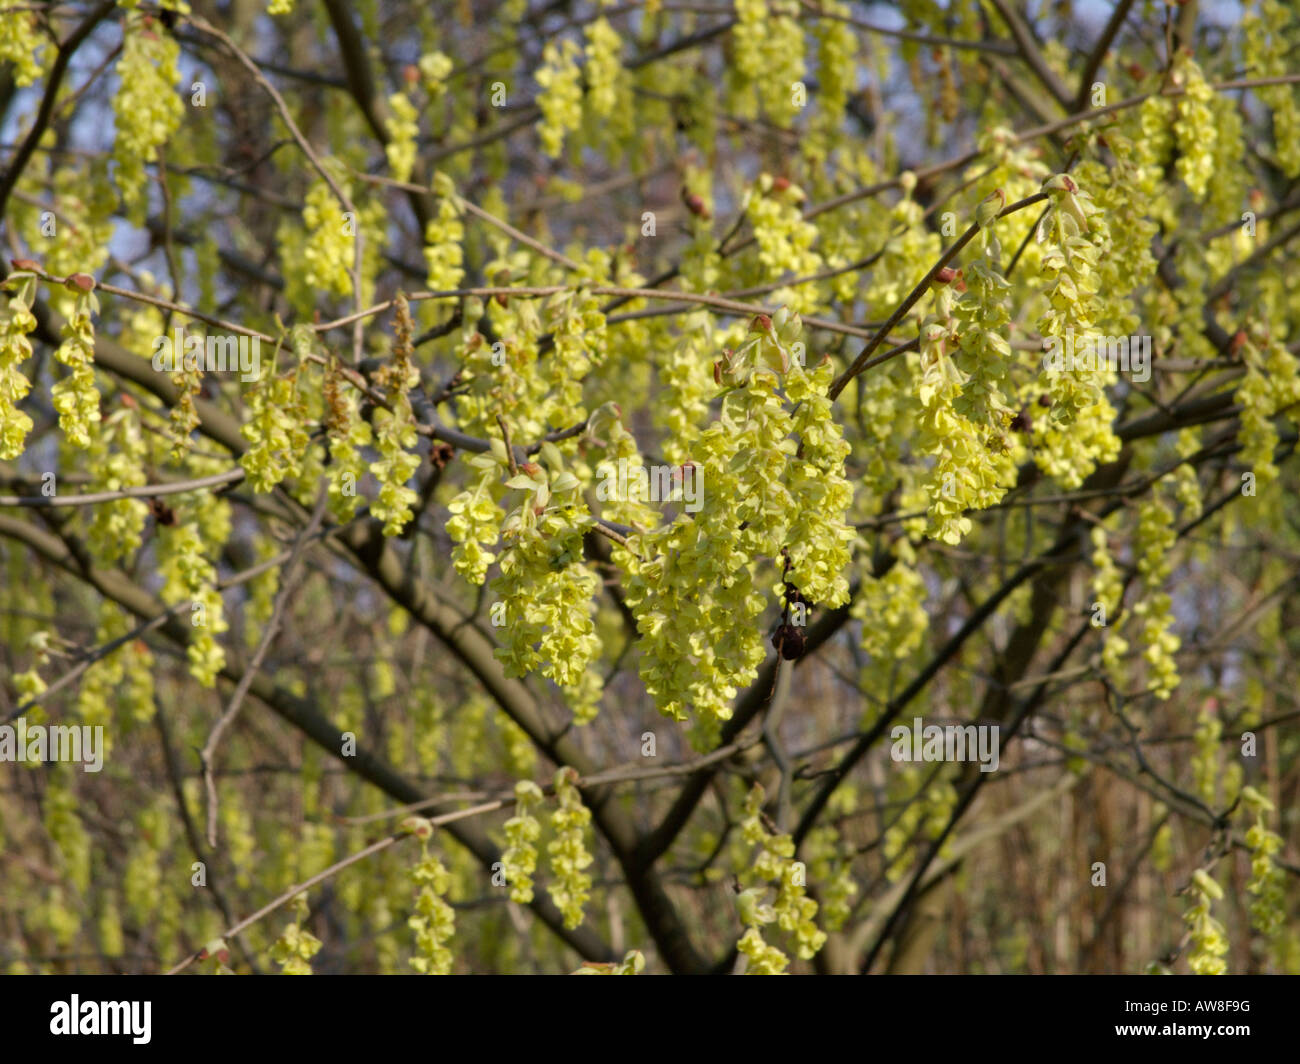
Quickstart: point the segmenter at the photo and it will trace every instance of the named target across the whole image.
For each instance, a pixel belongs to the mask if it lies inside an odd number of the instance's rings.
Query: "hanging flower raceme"
[[[179,127],[184,109],[176,89],[179,79],[179,45],[171,33],[160,33],[149,27],[147,20],[128,16],[125,22],[122,56],[117,65],[119,88],[113,100],[115,138],[114,155],[117,165],[116,180],[129,220],[136,225],[143,224],[147,203],[146,165],[157,160],[158,149],[168,141]]]
[[[386,122],[389,140],[384,148],[394,179],[400,182],[409,181],[416,160],[418,129],[418,111],[406,93],[399,92],[391,95],[388,100],[389,109],[391,113]]]
[[[407,924],[415,933],[416,954],[409,958],[410,966],[420,974],[451,975],[453,956],[448,944],[455,933],[455,913],[445,898],[451,884],[450,874],[442,863],[430,850],[429,844],[434,828],[428,818],[408,817],[402,824],[403,829],[421,839],[421,857],[410,869],[409,878],[416,887],[415,910]]]
[[[856,535],[845,519],[853,498],[852,488],[844,474],[844,462],[851,448],[844,440],[826,393],[835,373],[828,357],[809,375],[795,362],[784,380],[787,399],[796,404],[791,427],[800,440],[799,452],[788,461],[790,492],[796,508],[787,533],[788,579],[810,603],[833,608],[849,602],[848,584],[844,574],[851,561],[851,545]]]
[[[325,370],[323,389],[324,412],[323,421],[327,434],[329,453],[328,505],[335,518],[344,523],[353,516],[361,501],[357,486],[367,467],[361,450],[372,443],[371,425],[359,416],[358,401],[355,390],[344,381],[341,369],[336,360],[331,359]]]
[[[921,324],[919,363],[922,371],[915,395],[921,410],[918,419],[918,449],[934,458],[925,486],[929,501],[929,535],[952,545],[960,542],[973,526],[965,512],[986,507],[1001,498],[998,469],[978,429],[956,412],[955,405],[966,381],[948,351],[953,344],[952,321],[953,294],[946,282],[937,287],[937,310]]]
[[[1248,13],[1243,20],[1245,65],[1252,77],[1265,78],[1284,76],[1294,71],[1292,31],[1295,23],[1294,7],[1280,0],[1262,0],[1258,14]],[[1272,113],[1274,148],[1283,172],[1292,179],[1300,173],[1300,102],[1295,84],[1281,83],[1255,88],[1255,92]]]
[[[371,507],[372,516],[384,521],[384,536],[394,536],[400,533],[412,518],[412,507],[419,497],[407,484],[420,464],[420,459],[410,451],[418,441],[409,392],[419,383],[419,373],[413,362],[412,323],[406,298],[400,291],[395,298],[395,335],[391,361],[375,375],[375,384],[382,390],[389,407],[376,409],[374,416],[375,443],[381,457],[369,467],[380,483],[380,494]]]
[[[1211,915],[1212,903],[1223,898],[1223,890],[1207,871],[1198,868],[1193,874],[1191,888],[1192,904],[1184,914],[1184,921],[1188,924],[1191,937],[1191,948],[1188,955],[1188,964],[1195,975],[1223,975],[1227,969],[1223,958],[1228,952],[1229,947],[1224,926]]]
[[[554,445],[547,443],[540,454],[548,469],[527,461],[505,486],[525,493],[521,502],[507,517],[501,530],[508,545],[499,558],[501,575],[490,585],[505,607],[498,658],[505,664],[507,676],[523,676],[540,666],[542,673],[562,687],[577,688],[591,662],[599,654],[600,644],[592,619],[592,601],[600,582],[583,560],[582,536],[594,523],[582,500],[578,478],[563,469],[563,460]]]
[[[464,277],[463,261],[464,257],[463,244],[465,233],[453,181],[446,174],[439,172],[434,175],[431,186],[435,194],[439,197],[436,215],[428,220],[424,235],[424,253],[428,269],[427,282],[431,291],[449,291],[458,288]]]
[[[804,32],[798,21],[799,5],[792,0],[735,0],[736,23],[732,30],[732,48],[733,62],[728,68],[728,81],[731,97],[731,107],[740,117],[755,118],[758,100],[773,120],[783,125],[796,116],[804,102],[796,93],[804,78]]]
[[[1247,889],[1254,897],[1249,905],[1252,925],[1265,936],[1273,936],[1283,927],[1286,917],[1285,873],[1276,860],[1276,855],[1283,850],[1283,839],[1268,827],[1267,814],[1275,810],[1274,804],[1252,786],[1242,788],[1241,796],[1246,808],[1255,814],[1255,821],[1246,833],[1245,840],[1251,851],[1251,879],[1247,884]]]
[[[778,557],[785,544],[794,501],[786,484],[788,462],[798,447],[790,437],[793,422],[778,393],[778,375],[788,371],[793,356],[789,347],[798,331],[797,317],[788,316],[781,322],[760,315],[751,327],[751,339],[716,366],[715,374],[726,390],[718,420],[701,435],[682,477],[702,478],[697,510],[632,540],[639,556],[630,564],[627,597],[642,636],[641,676],[661,712],[680,720],[688,719],[687,705],[696,707],[700,723],[709,729],[732,714],[730,704],[739,687],[752,679],[765,656],[763,641],[753,622],[767,603],[754,584],[756,556]]]
[[[493,499],[492,486],[498,482],[507,464],[505,445],[494,438],[491,451],[471,457],[466,464],[477,473],[477,479],[448,503],[449,519],[445,528],[453,542],[452,563],[457,572],[472,584],[481,585],[495,556],[490,549],[500,539],[500,525],[505,516],[504,511]]]
[[[964,269],[962,277],[966,289],[955,302],[954,312],[957,322],[957,348],[953,360],[964,378],[959,395],[954,400],[954,411],[977,425],[1002,429],[1014,414],[1008,405],[1007,396],[1010,391],[1010,370],[1014,360],[1007,333],[1010,314],[1008,305],[1009,283],[1000,271],[1002,251],[996,232],[999,211],[1005,204],[1005,194],[999,189],[979,205],[976,216],[982,255]]]
[[[189,604],[189,621],[193,631],[187,651],[191,674],[205,687],[213,687],[217,675],[225,665],[225,654],[215,636],[228,629],[221,596],[216,587],[216,570],[208,555],[209,551],[219,551],[221,543],[206,541],[201,528],[202,514],[197,503],[194,508],[178,509],[173,524],[160,526],[158,540],[159,567],[165,579],[160,598],[169,605]]]
[[[1237,335],[1234,345],[1246,367],[1246,374],[1236,392],[1236,400],[1241,409],[1241,461],[1254,476],[1254,493],[1258,493],[1277,479],[1278,471],[1274,457],[1279,438],[1274,421],[1279,412],[1300,402],[1300,361],[1281,343],[1256,330],[1253,335],[1243,331]],[[1292,411],[1293,420],[1298,416]]]
[[[541,90],[536,100],[542,117],[538,132],[543,152],[554,159],[562,151],[565,134],[580,129],[582,118],[582,106],[581,71],[576,61],[581,50],[577,43],[567,38],[560,41],[548,41],[543,50],[543,64],[536,74],[536,80]]]
[[[38,29],[36,11],[16,8],[0,12],[0,64],[13,65],[13,79],[18,88],[31,85],[41,74],[44,46],[47,42]]]
[[[118,491],[148,483],[144,466],[148,452],[137,410],[124,406],[97,423],[92,423],[90,444],[85,463],[97,491]],[[93,555],[103,564],[110,564],[127,555],[139,544],[148,509],[143,501],[137,498],[121,498],[107,501],[94,507],[86,534],[87,543]]]
[[[1089,336],[1097,318],[1097,274],[1098,248],[1085,234],[1090,232],[1089,217],[1094,213],[1091,198],[1069,175],[1059,173],[1043,184],[1052,201],[1037,228],[1037,243],[1046,245],[1042,265],[1048,279],[1048,307],[1037,324],[1049,351],[1044,378],[1052,401],[1052,418],[1068,425],[1082,410],[1099,402],[1104,377],[1093,367],[1081,368],[1073,356],[1072,344]]]
[[[1124,586],[1121,573],[1111,554],[1108,533],[1103,524],[1092,528],[1090,537],[1093,548],[1091,559],[1094,568],[1092,583],[1094,606],[1095,624],[1105,628],[1102,653],[1102,662],[1113,681],[1120,684],[1123,657],[1130,646],[1120,635]]]
[[[584,29],[584,34],[587,40],[585,51],[587,61],[585,71],[587,90],[586,100],[592,114],[600,118],[618,117],[615,112],[621,108],[624,122],[631,118],[628,96],[630,89],[628,76],[621,63],[622,41],[605,17],[600,17]]]
[[[295,918],[284,930],[271,949],[271,959],[281,965],[281,975],[312,975],[310,960],[322,947],[322,942],[302,926],[310,914],[305,891],[296,896],[291,904],[295,913]]]
[[[750,960],[749,971],[755,974],[779,974],[789,964],[786,955],[763,940],[761,927],[773,923],[790,936],[795,954],[802,959],[811,959],[823,946],[828,936],[816,926],[817,902],[805,894],[805,865],[794,860],[795,845],[790,835],[769,833],[763,822],[762,811],[765,794],[762,787],[755,784],[746,799],[745,818],[740,824],[742,839],[754,848],[753,863],[740,876],[742,891],[739,901],[741,920],[748,928],[738,947]],[[769,903],[767,899],[771,884],[776,886],[776,898]]]
[[[533,874],[536,868],[538,854],[536,843],[541,835],[542,829],[534,811],[544,798],[541,790],[533,781],[523,780],[515,785],[515,815],[505,822],[504,827],[507,843],[501,857],[502,871],[509,886],[511,900],[525,905],[533,900]]]
[[[584,919],[583,908],[589,897],[592,879],[584,870],[594,861],[583,840],[592,815],[584,805],[576,784],[577,774],[571,767],[562,766],[557,771],[554,782],[558,806],[550,818],[555,837],[548,845],[553,880],[547,887],[552,900],[563,915],[565,927],[572,929],[580,925]]]
[[[1204,200],[1208,183],[1213,175],[1214,151],[1218,133],[1211,107],[1215,95],[1189,51],[1182,51],[1176,56],[1171,76],[1171,84],[1184,89],[1184,94],[1175,100],[1176,117],[1174,131],[1179,154],[1176,166],[1179,175],[1197,201]]]
[[[62,328],[63,342],[55,353],[55,358],[70,370],[70,374],[56,383],[52,390],[53,406],[59,414],[59,423],[70,444],[80,449],[90,447],[90,427],[100,420],[100,395],[95,385],[93,367],[95,334],[92,316],[99,314],[99,304],[94,292],[94,280],[87,275],[76,274],[69,278],[69,284],[78,290],[72,314]]]
[[[33,427],[30,417],[16,406],[30,391],[31,383],[18,367],[33,354],[28,334],[36,328],[37,320],[30,310],[35,297],[37,279],[35,275],[20,269],[7,279],[4,286],[11,294],[0,303],[0,460],[9,461],[19,456],[24,450],[26,437]]]
[[[1147,689],[1161,699],[1167,699],[1180,682],[1174,655],[1182,642],[1170,631],[1173,622],[1172,599],[1163,587],[1172,569],[1170,554],[1177,537],[1173,527],[1174,516],[1172,508],[1157,495],[1145,500],[1140,506],[1138,527],[1134,539],[1140,587],[1133,613],[1142,621],[1143,656],[1148,665]]]
[[[299,387],[301,363],[282,376],[277,375],[275,360],[271,360],[262,370],[261,377],[245,395],[248,417],[240,432],[249,445],[240,460],[253,490],[259,493],[269,492],[287,478],[299,475],[309,440],[306,403]],[[295,331],[295,346],[304,354],[308,349],[309,329]]]

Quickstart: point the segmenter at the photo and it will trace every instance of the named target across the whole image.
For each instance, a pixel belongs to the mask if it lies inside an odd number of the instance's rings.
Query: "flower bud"
[[[684,184],[681,189],[681,196],[684,203],[691,213],[705,220],[711,219],[711,215],[707,208],[703,199],[697,194],[690,191]]]
[[[1006,194],[1000,187],[979,203],[977,207],[975,219],[978,226],[982,229],[988,227],[996,220],[1006,204]]]

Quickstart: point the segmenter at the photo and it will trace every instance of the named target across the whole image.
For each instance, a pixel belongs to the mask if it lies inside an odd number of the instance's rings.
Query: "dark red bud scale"
[[[698,194],[691,192],[687,186],[683,185],[681,189],[681,197],[684,203],[693,214],[706,220],[711,217],[703,200]]]
[[[805,650],[806,642],[803,632],[796,626],[782,623],[776,630],[772,638],[772,645],[779,651],[782,658],[786,660],[794,660],[800,657]]]
[[[147,508],[160,525],[171,527],[176,524],[176,518],[174,510],[160,499],[156,497],[151,497],[146,502]]]

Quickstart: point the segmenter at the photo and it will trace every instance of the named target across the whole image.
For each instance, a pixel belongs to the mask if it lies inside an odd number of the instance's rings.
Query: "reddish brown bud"
[[[773,327],[771,317],[763,312],[754,317],[749,331],[766,334],[771,332]]]
[[[407,64],[403,69],[403,75],[404,79],[408,85],[414,85],[418,83],[421,75],[417,66],[413,64]]]
[[[783,192],[789,189],[791,184],[790,180],[784,176],[778,176],[773,181],[773,190],[778,193]]]
[[[786,660],[794,660],[800,657],[805,650],[806,642],[803,632],[798,627],[788,624],[781,624],[776,630],[772,638],[772,644],[779,652],[782,658]]]
[[[160,499],[156,497],[152,497],[146,500],[147,508],[160,525],[171,527],[176,524],[176,518],[174,510]]]
[[[519,466],[520,470],[530,476],[536,476],[542,472],[541,468],[536,462],[526,461]]]
[[[89,292],[95,288],[96,283],[93,277],[83,273],[71,274],[64,283],[69,287],[74,287],[84,292]]]
[[[455,450],[452,445],[441,441],[432,441],[429,451],[430,462],[434,468],[440,470],[445,468],[451,461],[454,456]]]
[[[1039,396],[1037,402],[1040,407],[1049,408],[1052,406],[1052,398],[1048,395],[1044,394]]]
[[[697,194],[691,192],[687,187],[683,185],[681,191],[682,200],[691,213],[707,221],[711,216],[702,198]]]
[[[936,274],[934,279],[937,284],[946,285],[952,282],[957,275],[957,272],[954,268],[945,266],[940,269]]]
[[[713,366],[713,377],[717,385],[721,386],[723,382],[722,379],[722,365],[720,361],[714,361]]]
[[[11,260],[13,267],[18,270],[26,271],[43,272],[42,268],[38,263],[33,260],[24,258],[16,258]]]
[[[1229,346],[1229,352],[1234,356],[1239,355],[1241,351],[1247,343],[1248,337],[1244,330],[1238,330],[1231,339]]]

